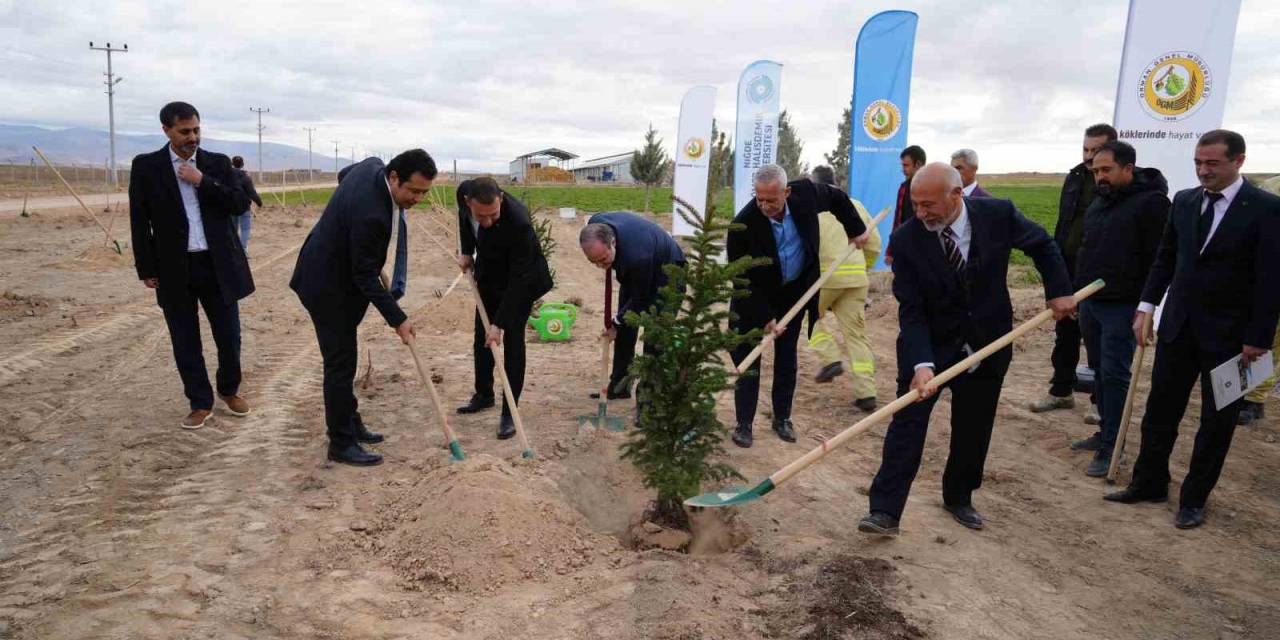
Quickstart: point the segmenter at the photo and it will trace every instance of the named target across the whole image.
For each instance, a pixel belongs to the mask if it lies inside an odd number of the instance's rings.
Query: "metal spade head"
[[[450,459],[451,462],[461,461],[465,460],[465,455],[461,446],[457,440],[454,440],[449,443]]]
[[[732,486],[694,496],[685,500],[684,505],[692,507],[725,507],[754,501],[773,490],[774,485],[771,479],[766,479],[753,487],[749,488],[741,486]]]

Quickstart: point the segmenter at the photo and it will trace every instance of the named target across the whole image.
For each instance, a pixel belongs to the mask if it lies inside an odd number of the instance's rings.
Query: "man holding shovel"
[[[502,344],[505,374],[516,403],[521,395],[525,372],[525,347],[524,328],[534,303],[554,286],[548,265],[524,204],[500,188],[492,178],[482,177],[464,181],[458,186],[457,195],[460,246],[459,265],[464,271],[474,270],[479,296],[492,323],[487,331],[478,309],[476,314],[473,347],[475,374],[475,391],[468,403],[457,408],[458,413],[475,413],[495,406],[494,385],[494,358],[490,348]],[[510,407],[505,400],[497,434],[498,439],[509,439],[517,434]]]
[[[731,262],[742,257],[769,258],[770,264],[755,267],[746,272],[746,296],[734,298],[730,305],[734,330],[744,334],[757,328],[775,336],[774,376],[772,394],[774,431],[784,442],[795,442],[796,436],[791,416],[797,369],[797,343],[802,322],[791,322],[778,327],[778,320],[797,304],[819,277],[819,212],[830,211],[843,226],[849,243],[861,248],[870,235],[847,194],[837,188],[803,179],[788,183],[785,170],[774,163],[758,168],[753,180],[754,198],[734,217],[734,223],[742,226],[728,232],[726,244],[727,259]],[[753,446],[752,426],[757,405],[760,384],[758,359],[747,370],[751,374],[739,376],[735,386],[736,426],[731,438],[740,448]],[[731,354],[735,365],[743,362],[753,350],[753,345],[743,344]],[[818,298],[812,296],[805,307],[812,322],[817,316]]]
[[[353,389],[357,363],[357,329],[371,303],[407,345],[415,334],[397,300],[403,295],[407,272],[407,227],[403,212],[415,206],[429,191],[438,171],[433,159],[421,148],[402,152],[386,165],[374,156],[346,168],[339,175],[339,185],[303,245],[290,284],[313,320],[323,360],[324,373],[323,390],[326,422],[329,441],[328,458],[335,462],[364,466],[381,464],[383,456],[366,451],[359,445],[382,442],[383,436],[369,431],[361,419]],[[380,278],[387,256],[395,224],[396,245],[391,290],[384,286]]]
[[[870,513],[859,522],[859,532],[897,536],[899,520],[922,458],[930,415],[938,397],[933,377],[1012,330],[1012,308],[1006,283],[1010,251],[1016,247],[1032,258],[1043,280],[1049,307],[1059,321],[1076,310],[1064,259],[1049,235],[1006,200],[964,197],[961,175],[947,163],[925,165],[912,179],[911,194],[916,217],[894,231],[889,244],[895,251],[893,292],[899,303],[900,332],[897,342],[898,396],[917,391],[921,400],[896,413],[886,433],[881,466],[870,488]],[[971,495],[980,485],[1003,380],[1012,358],[1012,347],[1006,347],[946,384],[952,391],[950,451],[942,481],[944,507],[963,527],[982,529],[984,521],[972,506]]]
[[[630,390],[625,383],[628,370],[634,358],[638,330],[624,319],[628,311],[643,312],[659,301],[657,292],[667,283],[666,264],[681,265],[685,262],[682,250],[670,235],[660,225],[633,213],[620,211],[595,214],[580,232],[580,248],[592,264],[616,275],[620,287],[618,308],[603,336],[614,341],[613,364],[608,386],[607,399],[630,398]],[[646,341],[644,348],[649,353],[657,348]]]

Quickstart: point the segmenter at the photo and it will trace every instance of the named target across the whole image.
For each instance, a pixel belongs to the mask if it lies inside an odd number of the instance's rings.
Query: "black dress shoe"
[[[495,398],[492,396],[484,396],[477,394],[473,394],[468,403],[457,407],[456,411],[460,414],[469,414],[476,413],[495,406]]]
[[[877,408],[877,401],[875,397],[862,398],[855,400],[854,404],[857,409],[869,413],[873,413]]]
[[[499,428],[497,434],[497,438],[500,440],[506,440],[516,435],[515,423],[511,415],[504,414],[501,417]]]
[[[844,374],[843,366],[841,361],[836,361],[825,366],[815,375],[815,383],[830,383],[834,378]]]
[[[731,437],[732,441],[738,446],[744,448],[750,448],[753,443],[752,429],[750,425],[739,424],[734,430]]]
[[[1153,502],[1158,503],[1167,501],[1168,497],[1167,492],[1160,492],[1144,491],[1136,489],[1131,486],[1122,490],[1105,495],[1104,500],[1126,504],[1133,504],[1141,502]]]
[[[385,440],[384,436],[378,433],[369,431],[363,422],[360,415],[357,413],[352,416],[352,425],[356,433],[356,439],[358,443],[365,444],[374,444],[383,442]]]
[[[1204,522],[1205,515],[1204,508],[1186,507],[1181,507],[1176,515],[1175,526],[1179,529],[1192,529],[1201,526]]]
[[[607,400],[630,399],[632,396],[629,386],[625,386],[621,389],[615,389],[611,388],[608,392],[607,396]],[[592,392],[589,396],[593,399],[599,399],[600,395],[599,392]]]
[[[859,522],[857,528],[859,532],[875,534],[890,537],[896,537],[899,533],[899,520],[888,514],[881,512],[871,512]]]
[[[1105,446],[1102,440],[1100,433],[1095,433],[1087,438],[1070,443],[1070,450],[1081,451],[1099,451]]]
[[[950,513],[956,521],[968,528],[976,530],[982,530],[984,526],[983,520],[977,511],[970,505],[944,505],[944,509]]]
[[[381,464],[384,458],[379,454],[368,452],[364,450],[357,444],[352,444],[342,448],[329,447],[328,452],[328,459],[331,461],[356,466],[372,466]]]
[[[773,429],[780,439],[786,442],[791,443],[797,442],[793,424],[790,419],[783,419],[773,421]]]

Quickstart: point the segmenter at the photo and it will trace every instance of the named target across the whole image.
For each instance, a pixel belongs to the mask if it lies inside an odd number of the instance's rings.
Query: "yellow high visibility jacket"
[[[882,245],[880,236],[877,229],[871,227],[869,239],[862,251],[855,251],[837,269],[830,279],[825,282],[822,288],[837,289],[864,287],[869,285],[867,273],[868,265],[873,265],[880,254]],[[829,212],[823,212],[819,214],[820,234],[820,263],[823,273],[849,249],[848,237],[842,224]],[[871,217],[862,202],[850,199],[865,225],[870,226]]]

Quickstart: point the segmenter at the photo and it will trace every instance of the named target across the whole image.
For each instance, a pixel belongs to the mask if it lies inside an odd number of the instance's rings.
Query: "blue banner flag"
[[[898,155],[906,145],[913,52],[918,16],[914,12],[894,10],[879,13],[871,17],[861,29],[855,47],[854,76],[851,115],[851,140],[848,183],[850,196],[862,202],[873,216],[887,207],[892,211],[896,204],[898,189],[903,179]],[[887,246],[894,222],[892,213],[879,224],[879,231]],[[883,252],[875,269],[884,271]]]

